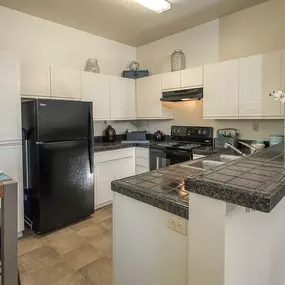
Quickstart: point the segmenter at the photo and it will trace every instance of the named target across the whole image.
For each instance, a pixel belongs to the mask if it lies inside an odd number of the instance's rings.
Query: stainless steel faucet
[[[235,147],[229,143],[226,142],[224,145],[224,146],[226,149],[230,148],[239,154],[243,156],[246,156],[243,152],[239,150]]]
[[[252,155],[254,153],[258,151],[255,149],[255,148],[248,144],[244,142],[240,141],[237,142],[249,148],[251,152]]]

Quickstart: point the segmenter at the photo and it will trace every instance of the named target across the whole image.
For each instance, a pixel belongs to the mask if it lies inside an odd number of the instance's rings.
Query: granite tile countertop
[[[188,220],[189,204],[189,193],[185,191],[184,182],[185,176],[202,172],[202,170],[197,169],[180,167],[178,164],[170,167],[160,169],[143,174],[138,175],[115,181],[112,182],[112,190],[124,195],[135,199],[161,209],[184,218]]]
[[[230,163],[223,165],[214,168],[198,174],[194,173],[189,174],[185,179],[185,190],[213,198],[260,211],[268,213],[274,208],[285,195],[285,176],[284,153],[284,145],[282,144],[277,146],[271,147],[259,153],[248,157],[244,157]]]

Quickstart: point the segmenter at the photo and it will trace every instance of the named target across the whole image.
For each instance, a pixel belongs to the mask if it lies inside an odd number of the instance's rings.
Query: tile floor
[[[44,236],[38,236],[30,231],[25,232],[24,237],[20,239],[18,243],[19,261],[19,268],[22,285],[48,285],[52,284],[59,285],[112,285],[112,273],[113,269],[112,262],[112,208],[110,206],[97,211],[89,218],[71,226]]]

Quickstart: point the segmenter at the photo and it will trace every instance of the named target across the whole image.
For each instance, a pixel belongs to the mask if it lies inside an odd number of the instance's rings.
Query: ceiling
[[[184,30],[235,12],[270,0],[169,0],[172,5],[172,9],[162,14],[158,14],[134,2],[134,0],[0,0],[0,5],[42,18],[48,20],[71,27],[133,46],[139,46]]]

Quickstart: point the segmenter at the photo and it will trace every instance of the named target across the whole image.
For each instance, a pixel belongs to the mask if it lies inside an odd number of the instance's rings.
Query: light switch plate
[[[171,217],[168,221],[168,227],[173,230],[187,236],[187,222],[185,220],[175,217]]]
[[[254,121],[252,122],[253,130],[254,131],[259,132],[259,122],[258,121]]]

